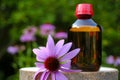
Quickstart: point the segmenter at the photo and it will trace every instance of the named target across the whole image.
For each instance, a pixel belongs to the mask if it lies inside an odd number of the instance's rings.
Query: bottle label
[[[99,27],[93,26],[81,26],[78,28],[71,28],[70,31],[73,32],[99,32],[100,31]]]

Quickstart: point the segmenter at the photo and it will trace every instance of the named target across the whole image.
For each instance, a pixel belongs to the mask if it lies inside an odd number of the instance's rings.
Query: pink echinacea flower
[[[120,57],[117,57],[117,58],[114,64],[116,66],[120,65]]]
[[[35,41],[36,40],[35,35],[31,35],[27,33],[28,34],[25,34],[21,35],[20,40],[22,42],[28,42]]]
[[[35,41],[36,40],[35,35],[37,30],[36,27],[30,27],[26,28],[23,32],[23,33],[20,38],[20,41],[23,42],[28,42]]]
[[[37,30],[38,29],[34,26],[31,26],[29,27],[23,30],[25,31],[22,33],[26,34],[35,35]]]
[[[13,55],[17,53],[19,50],[18,46],[10,46],[7,48],[7,52],[8,52]]]
[[[64,44],[64,40],[60,40],[55,44],[53,39],[49,34],[47,42],[46,47],[41,47],[33,49],[33,51],[36,55],[37,62],[35,64],[37,65],[35,66],[39,68],[38,73],[37,71],[34,77],[34,80],[36,80],[37,77],[40,72],[43,72],[40,78],[40,80],[47,80],[49,75],[51,75],[51,79],[54,80],[68,80],[68,78],[61,73],[64,72],[79,72],[82,70],[72,70],[70,69],[71,63],[71,59],[77,55],[80,50],[79,48],[73,50],[69,52],[70,48],[71,48],[72,44],[71,42]]]
[[[58,39],[67,39],[68,36],[66,32],[57,32],[54,37]]]
[[[114,57],[111,55],[106,58],[106,62],[109,64],[113,64],[114,62]]]
[[[118,56],[119,57],[115,57],[111,55],[107,57],[106,60],[107,64],[113,64],[115,66],[119,66],[120,64],[120,57]]]
[[[40,25],[40,34],[43,36],[53,35],[55,32],[55,26],[51,24],[44,24]]]

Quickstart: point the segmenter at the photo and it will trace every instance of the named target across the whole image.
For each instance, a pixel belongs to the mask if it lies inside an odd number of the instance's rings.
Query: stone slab
[[[76,72],[72,73],[74,72],[70,73],[64,73],[65,75],[68,79],[69,80],[118,80],[118,70],[114,68],[105,67],[101,67],[99,71],[95,72]],[[39,68],[33,67],[28,67],[26,68],[21,68],[20,71],[19,80],[33,80],[34,75],[38,69]],[[42,73],[41,72],[37,78],[37,80],[41,80],[39,79]],[[50,77],[49,80],[51,80]]]

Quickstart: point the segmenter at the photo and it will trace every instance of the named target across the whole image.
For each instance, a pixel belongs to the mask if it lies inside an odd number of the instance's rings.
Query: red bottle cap
[[[76,17],[79,17],[81,15],[88,15],[93,16],[94,14],[92,6],[92,4],[84,3],[82,4],[78,4],[76,8]]]

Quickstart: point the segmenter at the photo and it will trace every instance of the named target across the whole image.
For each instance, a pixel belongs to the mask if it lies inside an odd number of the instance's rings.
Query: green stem
[[[26,56],[26,66],[30,66],[31,64],[30,65],[31,62],[31,58],[32,60],[31,55],[32,54],[31,43],[29,41],[27,44],[26,51],[27,49]]]

